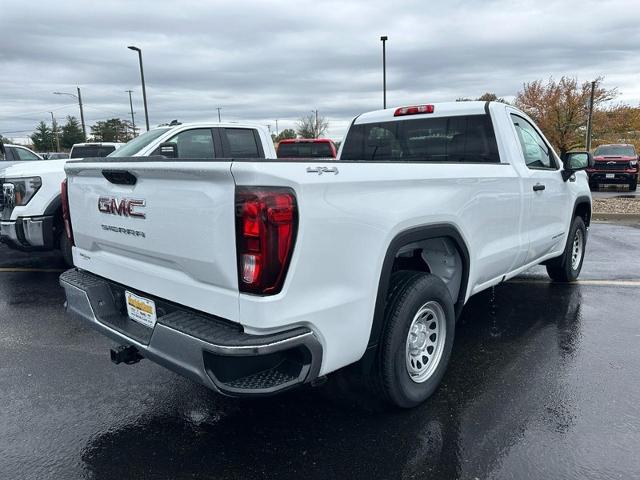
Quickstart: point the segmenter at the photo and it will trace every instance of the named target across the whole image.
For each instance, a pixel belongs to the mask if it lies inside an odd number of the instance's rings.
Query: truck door
[[[567,183],[562,180],[559,160],[544,138],[531,122],[518,114],[511,113],[511,118],[520,144],[526,170],[523,177],[525,201],[529,204],[529,212],[524,227],[529,233],[529,246],[525,263],[529,263],[549,253],[558,249],[564,240],[568,228],[567,213],[571,207],[570,202],[571,197]]]

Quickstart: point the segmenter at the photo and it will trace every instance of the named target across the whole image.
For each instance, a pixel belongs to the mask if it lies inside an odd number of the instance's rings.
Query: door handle
[[[540,191],[545,190],[546,186],[543,184],[538,183],[533,186],[533,191]]]

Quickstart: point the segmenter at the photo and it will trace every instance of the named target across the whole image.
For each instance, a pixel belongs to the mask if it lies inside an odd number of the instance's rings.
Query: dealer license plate
[[[155,302],[127,291],[125,291],[126,305],[129,318],[147,327],[152,328],[154,327],[157,320]]]
[[[615,174],[606,174],[606,178],[609,179],[613,179],[615,178]]]

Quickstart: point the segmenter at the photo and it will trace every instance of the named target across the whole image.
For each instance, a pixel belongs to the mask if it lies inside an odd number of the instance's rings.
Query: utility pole
[[[150,128],[149,126],[149,122],[147,102],[146,92],[146,88],[144,76],[142,57],[141,49],[135,46],[128,46],[127,48],[138,53],[141,78],[143,96],[143,100],[145,112],[146,128],[148,132]]]
[[[76,98],[78,101],[80,113],[81,123],[83,133],[85,141],[87,139],[85,122],[84,117],[83,109],[83,105],[80,88],[77,85],[77,95],[71,93],[63,92],[53,92],[53,94],[60,95],[67,95]]]
[[[386,36],[381,36],[380,39],[382,42],[383,69],[383,108],[386,109],[386,42],[389,38]]]
[[[222,107],[216,107],[217,110],[219,123],[221,123],[221,111]]]
[[[86,132],[85,120],[84,118],[83,105],[80,88],[77,85],[77,90],[79,106],[81,121],[82,128],[85,141],[87,137]]]
[[[58,133],[57,124],[55,120],[53,112],[48,112],[51,114],[52,124],[52,132],[55,137],[56,144],[51,146],[55,148],[56,148],[56,152],[59,152],[60,150],[59,136]]]
[[[134,113],[132,103],[132,90],[127,90],[124,92],[128,92],[130,103],[130,111],[132,124],[133,134],[134,138],[136,135],[136,129],[135,124]]]
[[[591,141],[592,125],[592,121],[594,98],[594,94],[596,86],[597,81],[591,81],[591,92],[590,97],[588,118],[587,127],[586,138],[585,140],[586,150],[589,151],[591,150]]]
[[[318,125],[318,110],[316,109],[311,111],[315,113],[315,127],[314,136],[317,137],[319,136]]]
[[[280,135],[279,134],[278,125],[278,119],[275,120],[276,132],[276,136]]]

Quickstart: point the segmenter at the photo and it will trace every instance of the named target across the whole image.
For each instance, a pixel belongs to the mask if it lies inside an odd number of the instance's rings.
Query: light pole
[[[58,133],[57,125],[55,120],[53,112],[48,112],[51,114],[52,124],[52,132],[55,137],[56,145],[51,146],[56,148],[56,152],[59,152],[60,150],[59,138]]]
[[[86,129],[83,110],[83,106],[80,88],[77,86],[77,95],[71,93],[63,92],[53,92],[53,94],[60,95],[67,95],[75,98],[78,100],[81,120],[81,124],[84,138],[86,140],[87,136],[86,133]]]
[[[128,46],[127,48],[134,51],[138,52],[140,70],[142,87],[144,108],[145,114],[146,130],[149,131],[149,123],[147,102],[145,81],[144,76],[142,57],[141,49],[135,46]]]
[[[589,106],[588,119],[586,137],[585,143],[587,151],[590,151],[591,147],[592,119],[593,112],[594,94],[596,86],[596,81],[591,81],[591,90]]]
[[[383,68],[383,108],[387,109],[386,108],[386,42],[389,38],[386,36],[381,36],[380,39],[382,42],[382,46]]]
[[[219,123],[221,123],[221,111],[222,107],[216,107],[217,110]]]
[[[280,135],[279,134],[278,123],[278,119],[276,119],[275,122],[276,132],[276,136]]]
[[[132,103],[132,90],[127,90],[124,92],[128,92],[129,96],[130,104],[130,111],[132,124],[133,134],[134,138],[136,135],[136,129],[135,124],[134,113]]]

